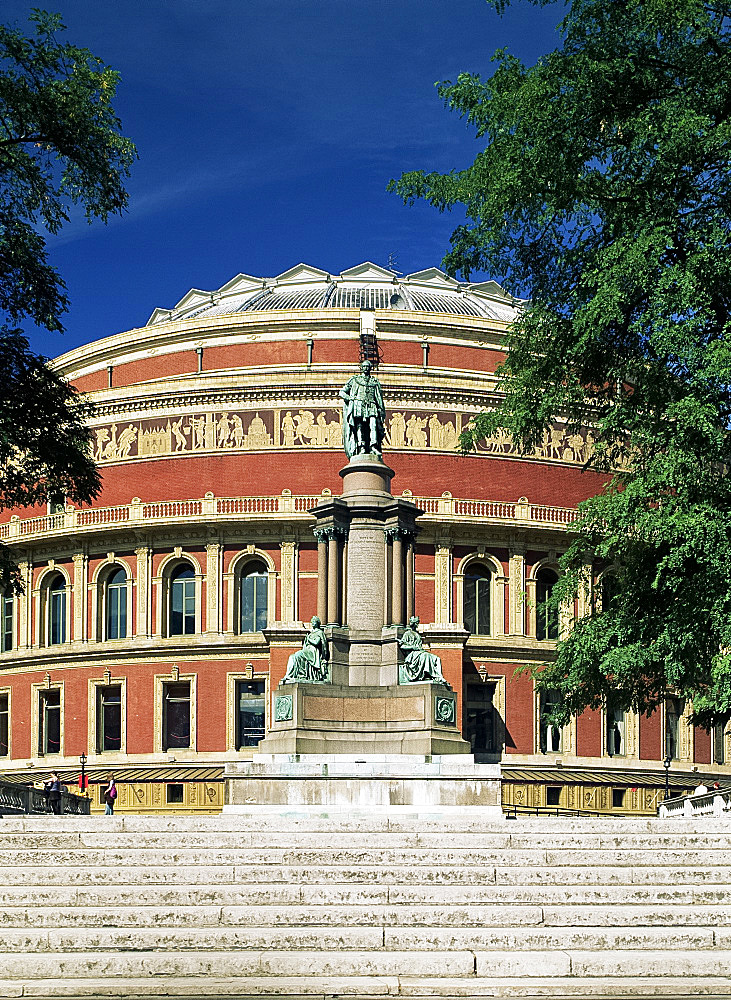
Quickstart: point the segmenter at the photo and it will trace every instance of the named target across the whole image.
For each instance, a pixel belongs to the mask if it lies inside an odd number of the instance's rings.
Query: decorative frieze
[[[343,447],[342,411],[332,406],[308,409],[293,407],[288,409],[261,407],[253,411],[220,409],[205,412],[169,413],[163,417],[141,418],[94,427],[94,459],[101,464],[168,455],[177,456],[226,451],[239,452],[266,451],[276,449],[330,449],[341,451]],[[387,410],[384,448],[393,450],[456,452],[463,431],[475,414],[458,410],[432,411],[427,404],[424,408]],[[555,424],[529,456],[519,455],[509,434],[501,430],[477,443],[476,453],[497,457],[530,459],[584,465],[594,442],[590,431],[568,433],[564,425]]]

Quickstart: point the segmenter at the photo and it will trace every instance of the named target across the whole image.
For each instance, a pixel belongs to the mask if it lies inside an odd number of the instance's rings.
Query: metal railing
[[[331,495],[328,490],[318,495],[294,495],[287,489],[277,496],[217,497],[209,492],[203,498],[147,502],[135,498],[129,504],[100,508],[76,509],[69,506],[65,512],[22,519],[16,514],[0,526],[0,541],[24,540],[31,536],[61,535],[69,531],[92,531],[122,525],[136,526],[158,522],[221,521],[240,516],[309,520],[308,511]],[[513,523],[550,527],[566,527],[577,517],[575,509],[531,504],[523,498],[516,502],[453,498],[447,491],[439,497],[419,497],[406,490],[399,498],[411,501],[424,511],[426,519]]]
[[[593,810],[554,806],[523,806],[515,804],[503,804],[502,808],[506,819],[516,819],[520,816],[544,816],[567,817],[613,818],[642,817],[646,818],[652,814],[647,812],[623,810]]]
[[[50,798],[44,790],[29,785],[6,781],[0,779],[0,815],[46,814],[52,811],[51,807]],[[61,810],[62,814],[85,815],[90,814],[90,798],[79,796],[64,790],[61,794]]]

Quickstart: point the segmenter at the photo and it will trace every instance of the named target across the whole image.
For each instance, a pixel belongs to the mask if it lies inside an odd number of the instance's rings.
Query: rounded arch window
[[[239,594],[239,633],[245,633],[259,631],[266,628],[268,619],[268,569],[262,560],[254,560],[246,563],[241,571]]]
[[[112,568],[106,578],[105,585],[105,639],[121,639],[127,637],[127,612],[128,578],[124,567],[117,566]]]
[[[492,575],[490,571],[483,563],[471,563],[467,568],[463,580],[463,619],[465,628],[472,634],[487,635],[491,634],[491,585]]]
[[[47,583],[47,605],[48,645],[66,643],[67,618],[66,613],[66,580],[62,574],[56,573]]]
[[[169,580],[169,635],[174,636],[194,634],[196,626],[196,582],[193,567],[187,563],[181,563],[172,570]]]
[[[558,638],[559,624],[558,608],[546,605],[558,580],[558,576],[555,571],[544,568],[538,571],[536,578],[536,637],[540,640],[553,640]]]

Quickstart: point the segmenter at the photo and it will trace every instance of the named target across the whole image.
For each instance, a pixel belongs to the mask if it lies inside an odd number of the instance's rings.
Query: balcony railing
[[[41,814],[51,812],[49,797],[43,790],[33,786],[7,781],[0,779],[0,815],[35,814]],[[62,814],[85,815],[90,813],[90,799],[63,790],[61,794],[61,810]]]
[[[705,794],[693,794],[667,799],[660,804],[658,811],[659,818],[690,818],[698,816],[727,816],[731,810],[731,788],[721,788],[712,790]]]
[[[9,542],[35,537],[61,535],[69,531],[93,532],[103,528],[126,524],[132,526],[165,522],[224,521],[239,517],[308,521],[311,516],[308,511],[332,495],[327,490],[318,495],[294,495],[287,489],[277,496],[217,497],[210,493],[199,499],[167,500],[147,502],[135,497],[129,504],[110,507],[79,509],[68,506],[65,512],[23,519],[14,514],[9,521],[0,525],[0,540]],[[424,511],[424,519],[507,523],[559,528],[569,526],[578,514],[575,509],[531,504],[525,498],[512,502],[454,498],[448,491],[437,497],[414,496],[408,489],[399,498],[411,501]]]

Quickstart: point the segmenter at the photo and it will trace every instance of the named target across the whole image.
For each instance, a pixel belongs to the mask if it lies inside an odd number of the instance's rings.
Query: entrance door
[[[495,682],[477,680],[468,682],[465,687],[464,716],[464,738],[470,742],[472,752],[477,755],[498,756],[501,751],[501,732],[500,717],[493,704],[496,688]]]

